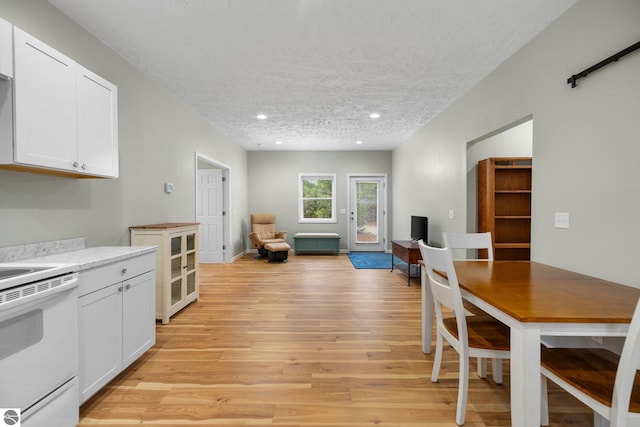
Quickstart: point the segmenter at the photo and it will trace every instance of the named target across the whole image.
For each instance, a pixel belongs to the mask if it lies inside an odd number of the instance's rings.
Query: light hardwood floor
[[[408,288],[405,275],[397,270],[355,270],[346,255],[290,255],[288,263],[272,264],[248,254],[230,265],[201,265],[201,299],[173,317],[168,325],[157,324],[157,344],[138,361],[82,406],[80,425],[217,425],[226,426],[267,425],[275,427],[454,426],[458,372],[457,352],[446,348],[439,383],[430,383],[432,356],[422,354],[420,328],[420,283],[416,278]],[[509,410],[508,363],[505,363],[505,385],[498,386],[471,373],[466,426],[510,426]],[[592,426],[592,413],[563,392],[550,386],[551,426]]]

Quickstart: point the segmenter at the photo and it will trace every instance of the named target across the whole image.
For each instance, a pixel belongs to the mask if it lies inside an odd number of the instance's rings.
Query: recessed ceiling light
[[[264,114],[259,114],[255,117],[258,119],[263,120],[267,119],[267,116]]]
[[[355,142],[357,143],[356,144],[360,145],[361,144],[364,142],[359,140]]]
[[[282,141],[276,141],[275,144],[280,145],[282,144]]]
[[[379,118],[380,116],[380,114],[378,113],[373,113],[369,115],[370,118],[375,119]]]

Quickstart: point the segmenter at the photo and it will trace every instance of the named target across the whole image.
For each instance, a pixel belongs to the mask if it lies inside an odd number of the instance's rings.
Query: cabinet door
[[[12,27],[10,23],[0,18],[0,76],[13,77],[13,54],[12,47],[13,49]]]
[[[122,363],[122,295],[123,291],[122,284],[116,284],[79,298],[79,332],[80,366],[79,374],[80,386],[80,402],[83,402],[105,385],[121,371]]]
[[[155,344],[155,271],[151,271],[123,282],[124,287],[123,298],[123,370]]]
[[[198,250],[197,233],[188,233],[186,236],[186,244],[185,257],[183,269],[185,270],[185,298],[187,298],[191,301],[197,297],[198,289],[198,279],[197,275],[198,269]]]
[[[15,46],[14,66],[15,70],[14,86],[15,94],[15,143],[14,160],[18,163],[75,171],[73,165],[77,158],[76,127],[76,115],[75,62],[43,43],[18,28],[14,28]]]
[[[77,69],[77,113],[78,145],[78,167],[80,172],[109,177],[118,177],[118,133],[117,110],[117,87],[104,79],[78,64]]]
[[[169,304],[172,314],[183,306],[183,302],[185,297],[184,288],[184,277],[185,257],[184,252],[186,243],[185,234],[174,234],[170,236],[171,259],[170,264],[170,279]]]

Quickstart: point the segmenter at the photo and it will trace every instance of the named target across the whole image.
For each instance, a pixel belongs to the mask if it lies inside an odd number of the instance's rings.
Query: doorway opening
[[[466,161],[467,179],[467,221],[466,228],[467,232],[477,232],[478,228],[477,221],[478,213],[477,190],[477,165],[480,160],[493,157],[533,157],[533,116],[529,115],[523,118],[485,135],[475,139],[467,143]]]
[[[228,248],[231,248],[230,205],[230,191],[229,191],[231,171],[229,167],[196,151],[195,156],[195,180],[196,220],[199,224],[199,259],[201,263],[230,263],[230,254]]]

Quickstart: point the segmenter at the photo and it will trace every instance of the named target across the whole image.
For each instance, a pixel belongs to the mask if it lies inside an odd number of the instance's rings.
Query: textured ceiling
[[[181,99],[217,128],[225,132],[248,150],[389,150],[397,146],[537,34],[573,4],[574,0],[48,0],[54,5],[117,52],[126,60]],[[269,116],[264,121],[255,118],[260,113]],[[377,120],[368,116],[375,112],[381,115]]]

